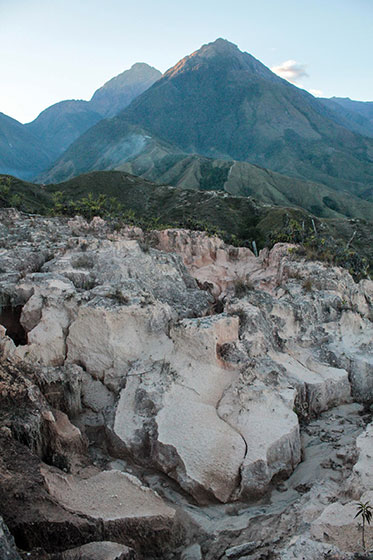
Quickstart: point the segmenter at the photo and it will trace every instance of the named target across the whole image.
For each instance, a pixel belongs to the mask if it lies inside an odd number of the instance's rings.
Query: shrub
[[[311,278],[310,280],[309,278],[304,280],[302,285],[303,289],[307,292],[311,292],[313,288],[313,284]]]
[[[234,293],[235,297],[239,298],[243,297],[250,291],[254,289],[254,287],[251,281],[246,279],[247,280],[240,278],[235,281],[233,285],[234,287]]]
[[[81,255],[72,260],[72,265],[74,268],[83,269],[92,269],[94,266],[94,262],[92,256],[88,255]]]

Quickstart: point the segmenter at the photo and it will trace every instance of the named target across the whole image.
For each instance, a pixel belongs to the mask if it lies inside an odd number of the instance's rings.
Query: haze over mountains
[[[162,76],[158,70],[139,62],[97,90],[90,101],[63,101],[44,110],[35,121],[23,126],[15,120],[12,127],[20,134],[22,129],[29,147],[21,161],[17,158],[18,144],[4,140],[0,163],[0,172],[8,172],[27,179],[33,178],[46,183],[62,181],[88,171],[119,169],[159,182],[190,189],[216,189],[243,196],[254,196],[263,202],[302,207],[321,216],[360,216],[370,219],[373,206],[366,201],[373,201],[373,135],[372,104],[340,99],[320,100],[282,79],[248,53],[241,52],[235,45],[220,38],[181,60]],[[17,167],[10,157],[4,157],[7,152],[23,163]]]
[[[91,108],[90,102],[79,100],[67,100],[54,104],[46,109],[33,121],[24,126],[42,143],[46,144],[51,158],[55,159],[64,151],[68,148],[71,143],[92,126],[102,119],[102,115]]]
[[[50,165],[53,160],[38,138],[35,137],[26,127],[16,120],[0,112],[0,173],[4,173],[27,179],[32,177]]]
[[[53,163],[61,153],[65,151],[72,142],[104,117],[111,116],[125,108],[133,99],[144,91],[161,76],[160,72],[154,68],[144,63],[136,63],[130,68],[106,83],[94,93],[90,101],[76,100],[68,100],[57,103],[47,108],[33,121],[24,125],[15,120],[0,114],[0,173],[9,173],[25,179],[29,179],[34,177]]]
[[[107,82],[95,92],[90,102],[90,108],[105,117],[111,117],[117,114],[132,102],[131,101],[142,93],[161,77],[161,72],[145,63],[135,63],[130,70],[125,71]]]
[[[373,102],[369,102],[355,101],[348,98],[342,98],[334,97],[330,99],[322,99],[321,101],[341,118],[343,119],[346,127],[365,136],[373,137]]]

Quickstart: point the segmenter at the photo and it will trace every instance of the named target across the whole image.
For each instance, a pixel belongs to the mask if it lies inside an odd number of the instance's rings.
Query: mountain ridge
[[[0,112],[0,173],[7,173],[29,179],[52,164],[52,159],[50,155],[37,137],[22,124],[18,121]],[[33,170],[29,169],[33,164]]]
[[[58,102],[46,108],[31,122],[24,124],[4,115],[0,124],[0,134],[2,138],[0,158],[0,172],[9,173],[27,180],[33,178],[52,164],[70,145],[90,128],[105,117],[120,111],[131,102],[134,97],[142,92],[162,74],[158,71],[145,63],[135,63],[130,69],[123,72],[96,90],[90,101],[70,99]],[[6,119],[11,119],[12,125]]]
[[[101,169],[114,167],[109,159],[100,155],[106,144],[112,146],[115,136],[118,152],[126,141],[126,126],[137,126],[146,130],[152,135],[175,146],[175,150],[217,159],[230,159],[252,163],[289,176],[320,183],[337,190],[348,191],[358,196],[368,191],[373,181],[373,141],[356,134],[339,123],[333,111],[309,94],[280,78],[249,54],[243,53],[234,45],[221,39],[204,46],[181,60],[147,90],[139,96],[112,121],[103,121],[90,130],[90,146],[84,134],[62,158],[70,170],[76,163],[77,154],[89,150],[92,154],[97,147],[96,161],[100,161]],[[54,180],[53,168],[49,174],[49,180]],[[61,169],[61,161],[57,161],[55,168]],[[79,167],[79,173],[90,170]]]
[[[110,79],[102,86],[95,91],[89,102],[90,107],[105,117],[111,117],[115,115],[125,108],[133,99],[142,93],[161,77],[161,72],[148,64],[141,62],[137,62],[131,66],[131,68]]]

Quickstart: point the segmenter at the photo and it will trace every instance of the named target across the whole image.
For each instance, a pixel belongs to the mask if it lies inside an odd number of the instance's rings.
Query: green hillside
[[[300,208],[263,204],[250,197],[232,196],[222,191],[197,191],[156,184],[123,172],[111,171],[85,174],[62,183],[42,187],[11,178],[4,177],[0,179],[0,205],[5,206],[14,205],[14,196],[21,196],[16,205],[22,210],[67,215],[83,214],[89,219],[98,214],[112,221],[113,227],[119,227],[123,222],[140,226],[147,230],[169,227],[181,227],[217,233],[230,244],[250,246],[254,240],[259,249],[279,241],[300,242],[309,257],[323,259],[349,268],[356,278],[364,276],[369,269],[373,270],[373,233],[372,222],[364,220],[340,218],[328,219],[319,218]]]

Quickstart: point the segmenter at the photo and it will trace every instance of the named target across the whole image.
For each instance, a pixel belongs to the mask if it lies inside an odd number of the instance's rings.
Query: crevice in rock
[[[215,407],[218,418],[224,422],[234,431],[242,438],[245,448],[245,450],[241,465],[240,466],[237,473],[238,479],[236,487],[233,491],[230,498],[232,501],[237,498],[242,489],[242,472],[243,468],[248,452],[248,446],[246,441],[244,437],[240,431],[226,419],[220,415],[219,411],[219,407],[222,400],[226,392],[230,389],[231,385],[229,385],[223,392]]]
[[[13,305],[7,305],[0,308],[0,324],[4,326],[7,330],[6,334],[13,340],[16,346],[23,345],[27,345],[27,334],[25,330],[20,321],[22,310],[22,305],[11,306]]]

